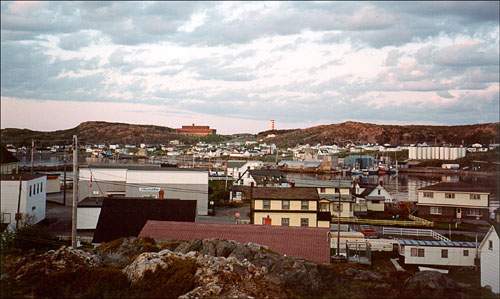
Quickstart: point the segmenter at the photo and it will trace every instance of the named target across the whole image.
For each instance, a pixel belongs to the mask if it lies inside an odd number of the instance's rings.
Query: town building
[[[263,162],[250,160],[251,161],[239,160],[228,160],[227,163],[227,175],[232,177],[236,180],[243,185],[249,185],[248,180],[250,177],[250,170],[260,169],[263,165]]]
[[[19,161],[10,151],[8,151],[6,147],[2,146],[1,145],[0,152],[0,175],[16,173],[18,173]]]
[[[426,240],[411,240],[403,239],[398,241],[399,245],[399,249],[400,261],[405,264],[414,265],[453,266],[474,267],[477,256],[477,248],[478,244],[473,242]]]
[[[102,204],[92,242],[95,243],[107,242],[121,238],[128,237],[137,237],[148,220],[188,222],[194,222],[196,217],[196,201],[190,200],[173,200],[157,199],[145,200],[142,198],[103,198]]]
[[[393,203],[394,201],[393,197],[390,194],[383,186],[380,182],[377,184],[369,184],[355,183],[355,187],[354,189],[356,201],[355,208],[356,211],[369,213],[370,212],[385,212],[385,203]]]
[[[454,222],[464,220],[489,220],[489,198],[491,193],[487,187],[476,184],[475,185],[462,182],[443,182],[418,189],[418,200],[417,204],[418,212],[418,216],[444,222]]]
[[[319,196],[315,188],[310,188],[292,187],[288,188],[276,187],[256,187],[250,189],[251,205],[250,211],[251,215],[251,223],[262,225],[288,226],[305,227],[330,227],[331,218],[330,213],[318,211]]]
[[[491,288],[492,292],[496,294],[500,294],[500,223],[494,223],[490,228],[488,232],[479,246],[480,256],[481,285],[483,287],[487,287]]]
[[[95,166],[81,167],[79,178],[79,199],[82,200],[89,197],[132,197],[150,199],[166,198],[184,200],[195,200],[197,203],[197,215],[208,215],[208,170],[181,168],[143,166],[121,165],[110,165],[102,166]]]
[[[15,228],[16,220],[16,216],[19,206],[19,215],[20,223],[25,224],[35,224],[45,219],[46,203],[46,187],[47,183],[46,176],[37,174],[33,175],[27,174],[13,174],[1,176],[1,218],[3,225],[9,225]]]
[[[194,124],[190,125],[192,126],[182,126],[182,128],[176,129],[177,134],[190,135],[202,136],[215,135],[216,133],[216,129],[212,129],[211,130],[209,126],[198,126]]]
[[[467,151],[465,147],[440,147],[418,146],[410,146],[409,149],[409,159],[412,160],[455,160],[466,156]]]
[[[285,187],[289,186],[285,173],[280,170],[276,169],[252,169],[245,172],[240,176],[240,178],[235,180],[233,184],[238,185],[248,186],[269,187]]]
[[[148,221],[140,233],[138,237],[149,237],[159,241],[166,240],[198,240],[209,239],[230,240],[242,243],[250,243],[259,244],[267,247],[271,250],[284,255],[305,259],[317,263],[330,263],[329,228],[284,227],[280,226],[258,225],[234,224],[199,223],[179,222],[157,221]]]
[[[348,180],[324,180],[302,179],[294,179],[289,181],[296,186],[294,187],[302,187],[315,188],[319,197],[319,212],[330,212],[333,217],[338,217],[340,211],[340,217],[345,217],[349,218],[354,216],[353,207],[355,200],[352,193],[352,181]],[[340,196],[340,208],[339,205],[339,194]]]

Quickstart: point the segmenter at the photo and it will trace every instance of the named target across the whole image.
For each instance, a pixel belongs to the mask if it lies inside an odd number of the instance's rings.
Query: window
[[[424,257],[425,255],[424,249],[422,248],[418,248],[418,257]]]
[[[442,249],[441,252],[441,258],[448,258],[448,250],[446,249]]]
[[[320,189],[320,193],[325,193],[326,192],[326,188],[325,187],[321,187]]]
[[[33,212],[36,208],[36,206],[32,206],[32,210]]]
[[[418,256],[418,249],[416,248],[411,248],[411,256],[414,257]]]
[[[473,200],[479,200],[481,199],[480,194],[470,194],[470,199]]]
[[[301,227],[308,227],[309,225],[309,219],[307,218],[301,218]]]
[[[430,214],[433,215],[441,215],[442,213],[442,208],[440,207],[430,207]]]
[[[481,216],[481,210],[479,209],[466,209],[466,212],[467,216]]]
[[[450,199],[454,199],[455,198],[455,194],[453,193],[445,193],[445,198]]]
[[[338,203],[334,203],[333,206],[333,211],[337,212],[338,211],[342,212],[342,204],[339,205]]]
[[[374,204],[379,204],[380,202],[380,200],[372,200],[370,201]]]
[[[263,200],[263,209],[270,209],[270,200]]]
[[[40,192],[40,185],[42,184],[38,183],[37,186],[37,194],[41,193]]]
[[[43,192],[43,183],[41,183],[40,186],[40,191]]]
[[[320,203],[320,211],[329,211],[329,204],[327,203]]]
[[[301,201],[301,210],[307,210],[309,209],[309,205],[308,201]]]
[[[281,218],[281,225],[284,226],[289,226],[289,218]]]
[[[469,256],[469,250],[463,250],[463,256]]]
[[[428,198],[433,198],[433,192],[423,192],[423,197]]]
[[[2,223],[11,223],[11,214],[9,213],[2,213]]]
[[[488,248],[489,250],[493,250],[493,242],[494,241],[490,240],[488,242]]]
[[[290,208],[290,201],[288,200],[283,200],[282,203],[282,210],[289,210]]]
[[[335,193],[340,193],[340,189],[339,188],[335,188]]]

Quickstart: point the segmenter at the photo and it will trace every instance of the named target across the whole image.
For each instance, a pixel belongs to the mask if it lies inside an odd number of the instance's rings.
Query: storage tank
[[[415,147],[410,147],[409,150],[409,159],[415,160],[416,158],[417,160],[417,148]]]
[[[450,160],[450,149],[449,147],[445,147],[444,154],[444,160]]]
[[[432,148],[430,147],[426,147],[425,150],[425,159],[429,160],[430,159],[431,159]]]
[[[439,147],[432,147],[432,159],[440,159],[439,154]]]
[[[416,156],[418,160],[422,159],[422,147],[417,147],[416,150]]]
[[[445,148],[443,147],[439,147],[439,154],[440,160],[444,160],[445,158],[444,159],[445,153]]]

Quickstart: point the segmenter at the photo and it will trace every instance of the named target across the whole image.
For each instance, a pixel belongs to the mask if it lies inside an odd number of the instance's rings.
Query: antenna
[[[274,131],[275,129],[275,120],[270,120],[270,130]]]

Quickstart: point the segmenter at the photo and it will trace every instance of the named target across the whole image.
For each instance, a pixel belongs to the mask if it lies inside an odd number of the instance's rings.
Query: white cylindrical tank
[[[414,147],[409,147],[409,159],[415,160],[416,158],[417,160],[416,149],[418,148]]]
[[[450,160],[450,149],[449,147],[445,147],[444,154],[444,160]]]
[[[440,159],[439,154],[439,147],[433,147],[433,157],[431,158],[436,159]]]

